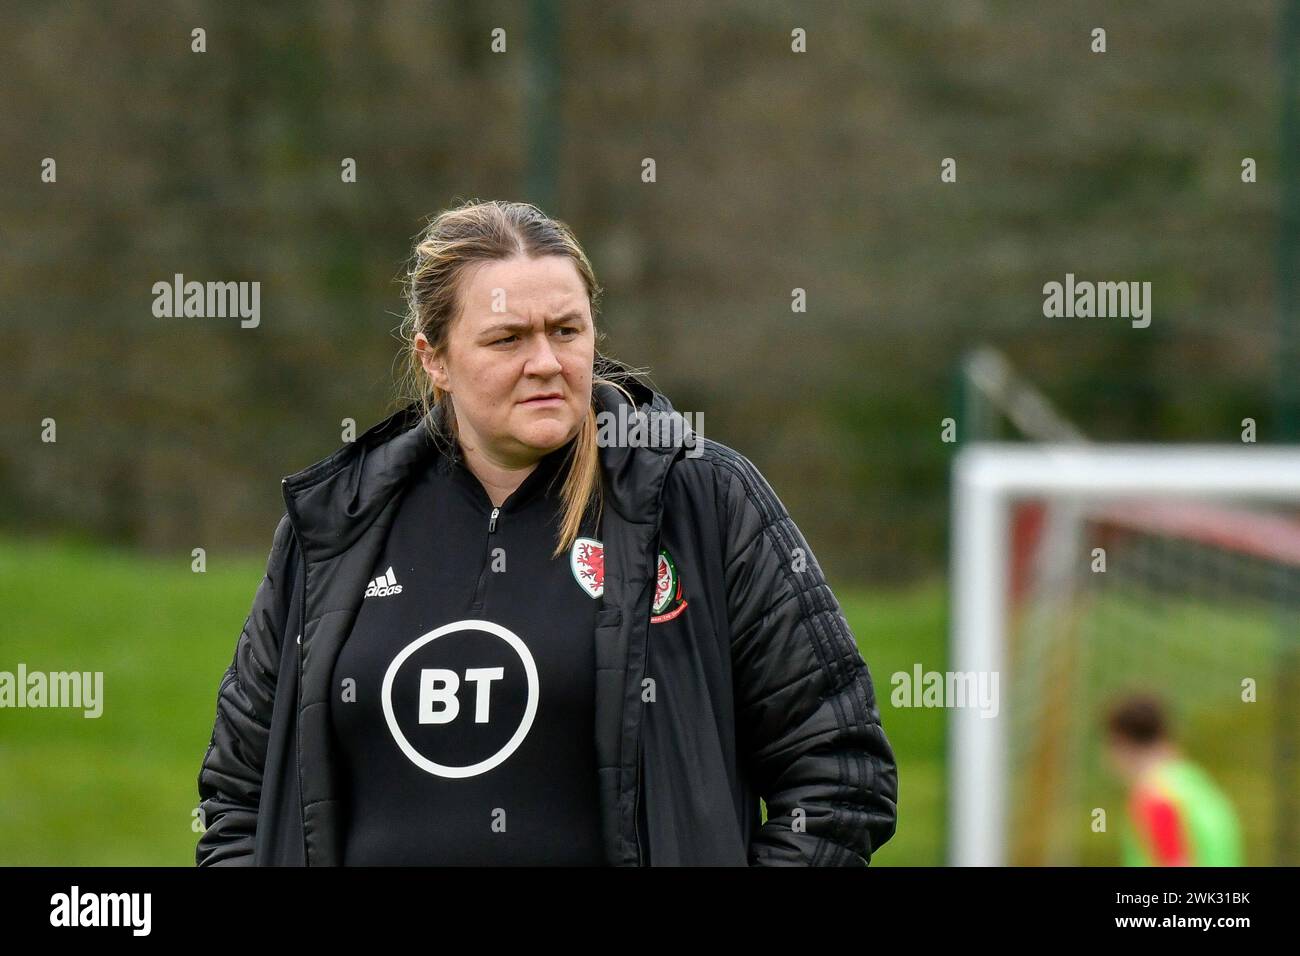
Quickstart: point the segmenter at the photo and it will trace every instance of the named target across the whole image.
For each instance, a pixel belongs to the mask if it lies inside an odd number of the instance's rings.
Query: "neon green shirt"
[[[1130,798],[1121,835],[1123,865],[1130,866],[1183,865],[1190,866],[1242,866],[1243,860],[1239,822],[1232,804],[1226,795],[1200,767],[1183,757],[1171,757],[1154,765],[1137,784]]]

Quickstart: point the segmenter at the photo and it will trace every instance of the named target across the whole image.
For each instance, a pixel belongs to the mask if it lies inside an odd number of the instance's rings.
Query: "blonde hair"
[[[553,254],[571,258],[586,288],[594,322],[602,292],[587,256],[568,226],[527,203],[468,200],[435,216],[417,238],[403,283],[408,308],[402,324],[403,351],[406,357],[396,399],[400,406],[417,401],[432,437],[446,450],[455,450],[458,430],[450,395],[434,385],[423,365],[414,339],[422,332],[436,353],[447,347],[450,328],[461,307],[460,297],[467,267],[475,263],[524,255],[534,258]],[[603,384],[619,389],[634,407],[638,404],[620,382],[631,377],[633,371],[620,369],[597,348],[592,379],[592,403],[567,457],[568,471],[562,490],[563,514],[553,558],[570,549],[590,508],[599,522],[603,500],[596,421],[595,388]],[[597,346],[605,335],[596,329]]]

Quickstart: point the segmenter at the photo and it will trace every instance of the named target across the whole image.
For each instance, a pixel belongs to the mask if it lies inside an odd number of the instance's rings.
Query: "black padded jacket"
[[[595,747],[603,848],[609,865],[864,865],[896,829],[897,778],[893,752],[883,730],[868,668],[813,552],[772,489],[748,458],[713,440],[665,429],[669,442],[602,445],[604,588],[596,618]],[[275,531],[267,568],[217,694],[216,720],[197,780],[204,831],[196,846],[196,862],[203,865],[339,865],[341,854],[340,786],[329,721],[332,667],[358,611],[406,478],[440,452],[412,403],[323,460],[281,481],[286,510]],[[668,624],[651,623],[664,514],[689,514],[691,533],[673,555],[691,608]],[[641,411],[676,416],[665,396],[635,381],[628,386]],[[626,400],[615,388],[597,385],[597,409],[617,413]]]

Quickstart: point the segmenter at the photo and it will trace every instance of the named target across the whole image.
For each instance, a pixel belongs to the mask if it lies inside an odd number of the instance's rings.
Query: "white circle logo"
[[[414,640],[393,659],[384,676],[381,695],[383,713],[391,733],[402,752],[416,765],[427,772],[439,776],[453,778],[466,778],[486,772],[498,766],[516,750],[528,734],[537,710],[539,694],[539,681],[535,662],[525,643],[510,630],[492,622],[481,620],[464,620],[442,626]],[[488,758],[466,766],[451,766],[433,761],[417,750],[403,732],[395,715],[392,699],[394,681],[403,664],[415,653],[433,641],[446,635],[466,631],[477,631],[496,636],[517,654],[522,664],[527,684],[527,702],[518,727],[508,741]]]

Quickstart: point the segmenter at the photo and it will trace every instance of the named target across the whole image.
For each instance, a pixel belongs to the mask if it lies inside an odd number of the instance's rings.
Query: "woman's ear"
[[[444,355],[433,350],[422,333],[417,337],[416,346],[422,366],[430,377],[431,382],[440,390],[449,392],[449,380],[445,367]]]
[[[441,391],[450,393],[449,380],[443,363],[440,358],[429,358],[426,368],[429,372],[431,380],[436,387]]]

